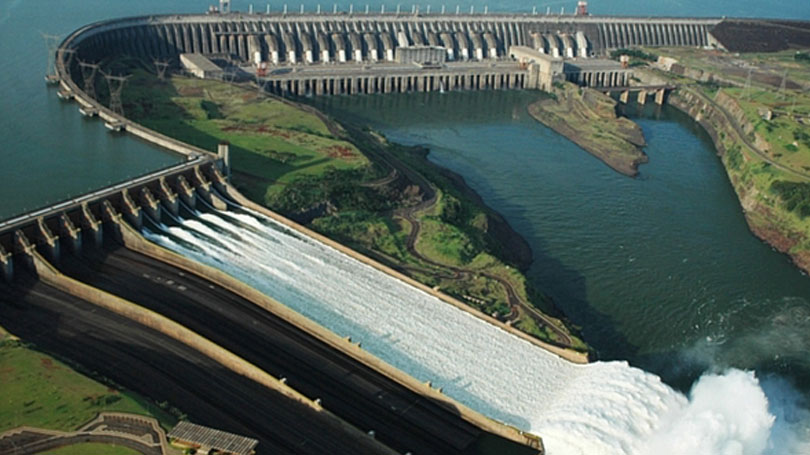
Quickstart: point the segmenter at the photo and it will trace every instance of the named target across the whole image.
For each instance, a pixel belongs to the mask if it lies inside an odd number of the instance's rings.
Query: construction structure
[[[193,449],[198,453],[208,453],[214,450],[216,454],[229,455],[251,455],[255,453],[255,447],[259,444],[258,440],[211,428],[185,421],[181,421],[167,435],[173,444],[185,449]]]
[[[165,81],[166,73],[170,65],[169,61],[161,60],[154,60],[154,64],[157,77],[159,81]]]
[[[82,76],[84,90],[88,97],[95,99],[97,98],[95,90],[95,81],[99,68],[99,64],[80,61],[79,64]]]
[[[540,54],[573,63],[582,75],[574,77],[562,70],[552,76],[577,81],[582,85],[607,84],[626,79],[603,76],[594,71],[591,77],[582,61],[605,55],[613,49],[632,46],[707,46],[711,43],[710,30],[723,20],[712,18],[632,18],[591,16],[587,12],[587,4],[581,1],[576,14],[566,15],[463,13],[457,7],[456,12],[425,13],[413,7],[410,14],[378,12],[339,12],[335,6],[329,14],[318,8],[316,13],[292,12],[250,14],[230,12],[230,2],[223,0],[214,14],[154,16],[107,21],[84,28],[67,39],[63,48],[76,50],[83,61],[96,62],[109,54],[124,54],[152,61],[179,60],[184,68],[198,77],[220,78],[238,71],[246,81],[258,74],[269,91],[284,95],[308,95],[407,92],[441,90],[489,90],[535,88],[538,78],[512,58],[511,48],[528,48]]]
[[[131,76],[120,76],[102,73],[107,83],[109,90],[109,109],[117,116],[122,118],[124,117],[124,113],[122,97],[123,88],[127,80]],[[123,127],[123,123],[120,121],[109,121],[104,124],[109,129],[115,131],[121,131]]]
[[[180,55],[180,61],[183,69],[194,76],[202,79],[211,78],[221,78],[223,75],[223,70],[209,59],[203,55],[199,54],[189,54],[185,53]]]

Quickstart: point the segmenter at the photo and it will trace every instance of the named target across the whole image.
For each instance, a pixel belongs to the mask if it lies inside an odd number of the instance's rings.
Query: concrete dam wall
[[[77,32],[76,41],[80,58],[90,60],[114,53],[153,58],[174,58],[183,53],[197,53],[209,55],[226,55],[245,62],[254,61],[258,53],[263,61],[273,64],[318,64],[356,62],[394,62],[397,48],[428,46],[444,48],[448,61],[480,61],[506,58],[510,46],[529,46],[553,56],[584,57],[603,54],[610,49],[632,46],[703,46],[709,43],[709,31],[720,19],[658,18],[625,18],[582,16],[507,15],[425,15],[363,14],[349,15],[340,13],[319,15],[214,14],[210,15],[155,16],[110,21],[93,24]]]

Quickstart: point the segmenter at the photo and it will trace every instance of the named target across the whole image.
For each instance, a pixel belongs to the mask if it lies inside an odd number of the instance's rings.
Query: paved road
[[[810,173],[802,172],[793,168],[786,166],[775,161],[769,156],[758,148],[748,137],[734,118],[726,109],[714,101],[711,97],[707,96],[699,89],[695,89],[691,91],[697,95],[705,102],[722,113],[735,132],[737,136],[746,146],[750,151],[754,153],[764,161],[777,168],[783,171],[806,180],[810,178]]]
[[[92,285],[106,290],[158,312],[184,325],[248,360],[274,376],[287,378],[287,384],[310,398],[320,398],[324,407],[363,431],[373,430],[378,440],[402,453],[427,454],[451,454],[474,453],[484,441],[506,449],[513,449],[512,453],[531,453],[531,450],[486,433],[461,419],[456,411],[419,395],[339,352],[247,301],[207,281],[126,249],[117,248],[79,260],[65,257],[62,267],[66,273]]]
[[[288,454],[363,453],[368,450],[347,434],[330,426],[317,412],[225,369],[196,351],[170,338],[48,286],[30,277],[17,277],[14,288],[0,283],[0,325],[40,349],[79,364],[87,371],[96,373],[158,402],[165,401],[180,406],[195,422],[260,439],[258,454]],[[164,286],[148,285],[154,291]]]

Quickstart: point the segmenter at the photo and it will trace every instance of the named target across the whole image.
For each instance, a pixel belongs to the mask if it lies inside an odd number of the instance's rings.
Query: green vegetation
[[[404,272],[431,287],[437,287],[480,310],[504,320],[513,314],[503,282],[508,284],[522,300],[545,310],[554,309],[547,297],[530,299],[525,278],[518,269],[529,264],[492,232],[506,226],[498,216],[484,207],[466,188],[427,161],[426,151],[387,143],[384,138],[363,128],[338,125],[313,109],[257,93],[256,88],[178,77],[162,83],[145,71],[136,69],[123,93],[126,115],[147,127],[190,144],[214,151],[221,140],[230,141],[234,184],[251,199],[300,222],[336,240]],[[545,326],[526,322],[520,326],[543,340],[560,343]],[[420,231],[411,251],[408,242],[416,222]],[[587,350],[585,343],[575,338],[576,349]],[[518,321],[532,318],[524,313],[514,313]],[[428,198],[426,188],[436,194],[435,205]],[[549,319],[567,332],[564,322],[557,319]],[[423,177],[406,177],[413,170]]]
[[[97,443],[82,443],[63,447],[45,452],[42,455],[137,455],[141,452],[126,447],[109,444]]]
[[[323,186],[328,186],[330,181],[342,180],[349,183],[368,172],[369,161],[354,145],[338,137],[340,130],[337,125],[327,123],[319,116],[283,101],[262,96],[254,90],[232,86],[220,82],[174,77],[167,83],[162,83],[144,70],[135,69],[122,98],[127,116],[152,129],[187,143],[209,150],[215,150],[220,141],[230,141],[233,166],[240,175],[241,188],[249,197],[274,206],[278,200],[288,204],[305,203],[319,194],[312,194],[314,181],[325,179]],[[363,195],[352,195],[357,199],[362,199]]]
[[[780,181],[776,181],[771,184],[771,188],[781,199],[784,204],[786,210],[797,213],[803,219],[810,215],[810,183],[804,182],[800,183],[796,182]]]
[[[635,49],[621,48],[611,52],[611,58],[618,59],[622,55],[628,55],[629,57],[647,61],[657,61],[658,55],[652,54],[639,49]]]
[[[329,235],[356,248],[367,251],[376,251],[397,262],[404,262],[417,263],[409,255],[406,246],[407,233],[403,230],[401,225],[391,218],[365,211],[347,211],[337,213],[331,216],[325,216],[314,219],[311,226],[316,230]]]
[[[646,52],[640,49],[634,49],[623,48],[615,50],[610,53],[610,57],[615,60],[617,60],[623,55],[627,55],[629,58],[629,67],[639,67],[644,66],[651,62],[654,62],[658,60],[658,55],[654,54],[650,52]]]
[[[794,55],[794,59],[799,62],[808,63],[810,63],[810,52],[805,52],[797,51]]]
[[[47,355],[26,347],[23,343],[0,332],[0,380],[3,398],[0,402],[0,431],[24,425],[64,431],[73,430],[93,418],[101,411],[116,411],[157,416],[166,426],[173,423],[167,415],[155,409],[142,399],[99,383],[78,373],[63,363]]]

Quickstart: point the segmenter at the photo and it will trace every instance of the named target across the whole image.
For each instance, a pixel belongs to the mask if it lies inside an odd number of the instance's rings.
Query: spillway
[[[656,376],[621,362],[599,362],[582,366],[568,362],[401,281],[255,212],[203,212],[174,226],[145,229],[146,237],[162,246],[221,269],[337,333],[362,343],[363,348],[416,378],[442,388],[445,394],[488,416],[542,436],[549,455],[572,455],[680,453],[733,454],[792,453],[772,437],[775,416],[755,375],[737,370],[702,377],[688,398],[667,386]]]

